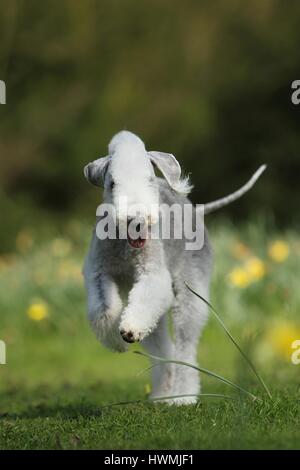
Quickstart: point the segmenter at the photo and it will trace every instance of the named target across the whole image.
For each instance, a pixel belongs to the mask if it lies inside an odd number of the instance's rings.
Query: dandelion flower
[[[229,274],[229,279],[232,285],[237,286],[235,287],[243,288],[247,287],[250,283],[251,282],[251,278],[249,274],[245,269],[239,267],[235,267]]]
[[[27,310],[27,315],[31,320],[36,321],[40,321],[48,317],[48,307],[44,302],[40,301],[36,301],[36,302],[31,303]]]
[[[277,240],[271,244],[268,250],[268,253],[271,259],[276,262],[280,263],[286,260],[286,259],[289,255],[290,250],[288,245],[285,241]]]
[[[277,354],[289,360],[293,351],[292,346],[293,342],[300,339],[300,329],[296,324],[285,321],[280,321],[271,327],[267,333],[266,340]]]
[[[265,264],[263,261],[256,257],[251,257],[246,263],[245,268],[252,280],[256,281],[259,280],[264,277],[266,273],[266,269]]]

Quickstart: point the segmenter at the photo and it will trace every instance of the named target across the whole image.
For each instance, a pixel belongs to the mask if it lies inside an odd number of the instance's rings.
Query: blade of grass
[[[136,400],[120,402],[113,403],[101,406],[100,408],[108,408],[112,406],[120,406],[124,405],[135,404],[159,401],[162,400],[172,399],[186,397],[197,397],[222,398],[232,400],[236,399],[235,398],[228,395],[222,394],[205,393],[203,394],[199,393],[201,394],[185,394],[181,395],[167,396],[152,398]]]
[[[217,379],[237,390],[246,394],[254,400],[258,400],[262,401],[261,399],[242,387],[219,375],[206,369],[198,367],[194,365],[187,363],[183,361],[168,359],[163,358],[140,352],[141,351],[134,351],[135,354],[138,354],[148,358],[156,360],[160,362],[168,363],[172,363],[189,367],[199,371]],[[154,364],[145,370],[149,370],[159,364]]]
[[[248,357],[241,348],[235,339],[229,331],[217,312],[213,306],[204,298],[199,294],[192,289],[186,282],[185,284],[187,288],[187,289],[199,298],[209,307],[228,336],[235,346],[239,351],[257,378],[263,388],[271,400],[273,399],[270,391],[266,384],[260,375],[257,371],[254,365]]]

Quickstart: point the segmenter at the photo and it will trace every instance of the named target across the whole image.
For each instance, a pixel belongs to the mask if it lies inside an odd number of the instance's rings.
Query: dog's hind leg
[[[176,360],[184,361],[193,365],[197,365],[197,350],[199,337],[206,322],[208,313],[206,305],[186,288],[185,281],[197,292],[205,298],[208,298],[208,292],[209,290],[208,281],[198,269],[192,277],[190,271],[184,276],[183,272],[178,279],[174,281],[175,292],[175,300],[173,310],[173,321],[175,337],[175,356]],[[175,395],[182,395],[186,394],[197,395],[201,392],[199,371],[183,365],[175,365],[175,384],[174,389]],[[175,400],[175,404],[192,404],[197,402],[197,396],[179,398]]]
[[[147,337],[142,342],[142,344],[148,353],[152,355],[168,359],[174,358],[174,345],[169,332],[168,323],[168,316],[166,313],[159,321],[156,329]],[[174,364],[164,363],[159,364],[160,361],[152,360],[152,364],[157,364],[152,369],[152,389],[151,398],[170,396],[174,395]]]

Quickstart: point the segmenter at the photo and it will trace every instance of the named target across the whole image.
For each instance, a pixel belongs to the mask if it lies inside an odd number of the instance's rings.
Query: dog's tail
[[[261,175],[265,170],[267,166],[264,164],[257,170],[246,184],[236,191],[229,195],[215,201],[208,203],[204,205],[204,216],[227,205],[233,202],[238,199],[242,196],[253,187],[256,182]]]

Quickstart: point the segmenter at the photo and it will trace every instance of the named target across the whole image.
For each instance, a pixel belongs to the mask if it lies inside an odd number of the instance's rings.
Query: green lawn
[[[67,224],[58,237],[46,240],[38,233],[30,233],[26,228],[17,236],[15,254],[0,257],[0,338],[7,343],[7,365],[0,365],[0,449],[158,448],[190,449],[195,448],[221,449],[244,448],[300,448],[299,427],[300,366],[291,363],[292,342],[300,337],[299,309],[300,305],[299,276],[300,240],[295,232],[284,233],[268,232],[260,222],[252,223],[238,230],[226,223],[211,227],[216,263],[212,293],[212,302],[227,325],[246,350],[273,392],[273,402],[268,401],[253,375],[212,315],[205,331],[199,350],[200,362],[202,366],[226,377],[264,398],[264,402],[254,402],[236,393],[229,387],[211,378],[203,376],[203,393],[228,393],[234,400],[204,398],[197,406],[175,407],[147,402],[118,406],[106,406],[116,402],[134,400],[146,400],[150,382],[149,373],[136,375],[149,364],[146,358],[133,354],[137,347],[132,345],[129,354],[113,354],[100,346],[89,329],[85,316],[85,299],[80,272],[83,254],[87,247],[89,231],[83,224],[74,221]],[[46,317],[37,321],[38,314]]]

